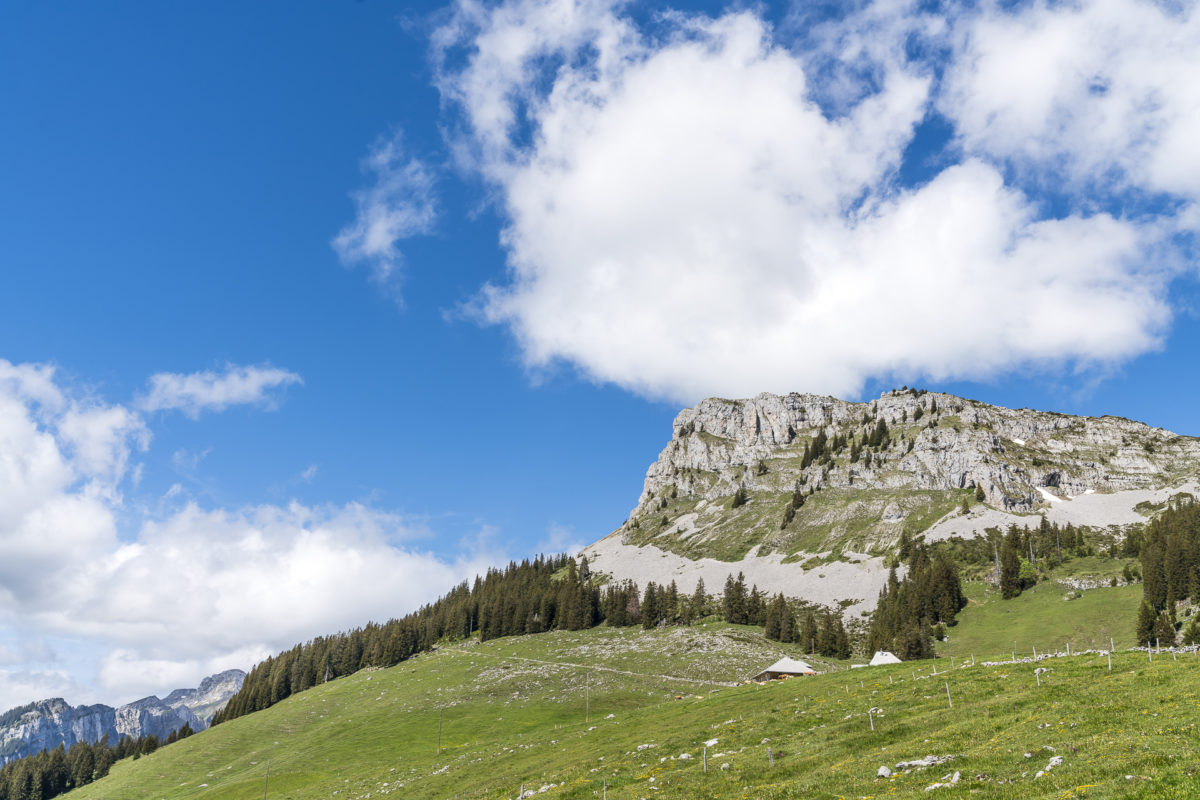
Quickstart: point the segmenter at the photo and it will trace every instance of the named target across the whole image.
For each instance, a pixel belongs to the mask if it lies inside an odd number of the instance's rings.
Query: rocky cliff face
[[[207,727],[213,716],[241,687],[246,675],[242,670],[233,669],[205,678],[196,689],[176,689],[162,701],[178,711],[186,709],[196,716],[203,727]],[[200,729],[193,724],[193,729]]]
[[[778,490],[796,482],[806,488],[910,489],[945,490],[981,486],[989,504],[1011,511],[1029,512],[1047,503],[1039,487],[1067,495],[1153,488],[1197,474],[1200,463],[1200,441],[1117,417],[1090,418],[1027,410],[1012,410],[944,394],[898,391],[864,404],[811,395],[763,395],[740,401],[710,399],[680,413],[673,424],[673,438],[649,470],[635,515],[647,513],[652,500],[671,488],[713,500],[744,486],[749,490]],[[873,450],[871,462],[852,462],[836,453],[827,465],[801,470],[798,463],[803,447],[824,431],[828,439],[841,435],[861,441],[881,422],[886,424],[889,447]],[[755,468],[761,462],[774,468],[760,475]]]
[[[245,673],[240,670],[231,670],[205,679],[198,688],[175,690],[163,701],[153,695],[116,708],[104,705],[73,707],[61,698],[44,700],[4,714],[5,721],[0,724],[0,764],[48,749],[53,749],[61,744],[68,748],[79,742],[99,742],[106,734],[113,743],[123,736],[136,738],[152,734],[162,739],[187,724],[197,731],[206,728],[212,716],[241,686]]]
[[[994,526],[1037,523],[1042,512],[1055,521],[1102,528],[1146,519],[1134,510],[1139,503],[1161,503],[1174,492],[1193,489],[1200,474],[1200,441],[1117,417],[1091,418],[994,406],[950,395],[904,389],[861,404],[808,394],[762,395],[746,400],[709,399],[676,415],[671,439],[647,472],[642,493],[628,520],[611,536],[586,550],[596,567],[617,577],[678,581],[683,589],[691,573],[704,574],[707,584],[722,571],[762,572],[764,582],[789,594],[830,600],[874,598],[883,558],[890,554],[902,534],[967,535]],[[835,562],[861,567],[863,586],[834,585],[828,565]],[[648,565],[681,560],[668,575],[650,575]],[[771,576],[794,563],[793,577]],[[844,574],[839,584],[855,583]]]

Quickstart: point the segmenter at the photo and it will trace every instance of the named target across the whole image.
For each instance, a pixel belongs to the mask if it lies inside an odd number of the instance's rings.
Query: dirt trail
[[[663,680],[684,682],[724,687],[735,687],[741,684],[734,682],[727,682],[651,673],[644,673],[592,665],[558,661],[551,661],[515,656],[477,652],[457,651],[445,651],[460,655],[481,656],[503,660],[511,660],[528,662],[551,666],[571,667],[587,671],[601,671],[637,677],[654,678]]]

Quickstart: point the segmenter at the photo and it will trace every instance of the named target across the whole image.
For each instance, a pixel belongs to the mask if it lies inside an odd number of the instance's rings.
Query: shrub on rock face
[[[737,508],[745,504],[748,499],[748,495],[744,487],[739,487],[733,496],[731,504],[731,508]]]

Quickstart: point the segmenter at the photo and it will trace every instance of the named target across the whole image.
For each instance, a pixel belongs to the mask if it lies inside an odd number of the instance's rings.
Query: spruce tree
[[[702,577],[698,579],[696,587],[692,595],[690,604],[694,617],[699,619],[707,615],[708,611],[707,607],[708,603],[704,582]]]
[[[764,636],[769,640],[776,641],[780,641],[780,607],[784,601],[780,593],[772,602],[767,610],[764,628]]]
[[[1176,630],[1168,614],[1165,612],[1160,612],[1155,622],[1154,635],[1157,640],[1159,646],[1168,647],[1173,647],[1176,642]]]
[[[1010,599],[1019,595],[1022,589],[1021,580],[1021,559],[1015,547],[1006,541],[1000,552],[1000,586],[1002,599]]]
[[[797,637],[805,653],[812,654],[816,652],[816,641],[818,633],[818,628],[814,612],[808,611],[805,616]]]
[[[1183,632],[1183,645],[1200,645],[1200,614],[1194,614],[1189,623]]]
[[[1135,632],[1138,644],[1142,646],[1150,646],[1153,642],[1157,616],[1153,608],[1147,603],[1143,602],[1140,609]]]

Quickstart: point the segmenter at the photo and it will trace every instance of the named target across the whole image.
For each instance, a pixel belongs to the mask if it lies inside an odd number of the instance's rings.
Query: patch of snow
[[[1020,446],[1025,446],[1026,442],[1023,440],[1015,437],[1011,439],[1015,443]]]
[[[1044,499],[1052,503],[1056,503],[1063,502],[1062,498],[1056,496],[1043,487],[1038,487],[1038,491]]]

